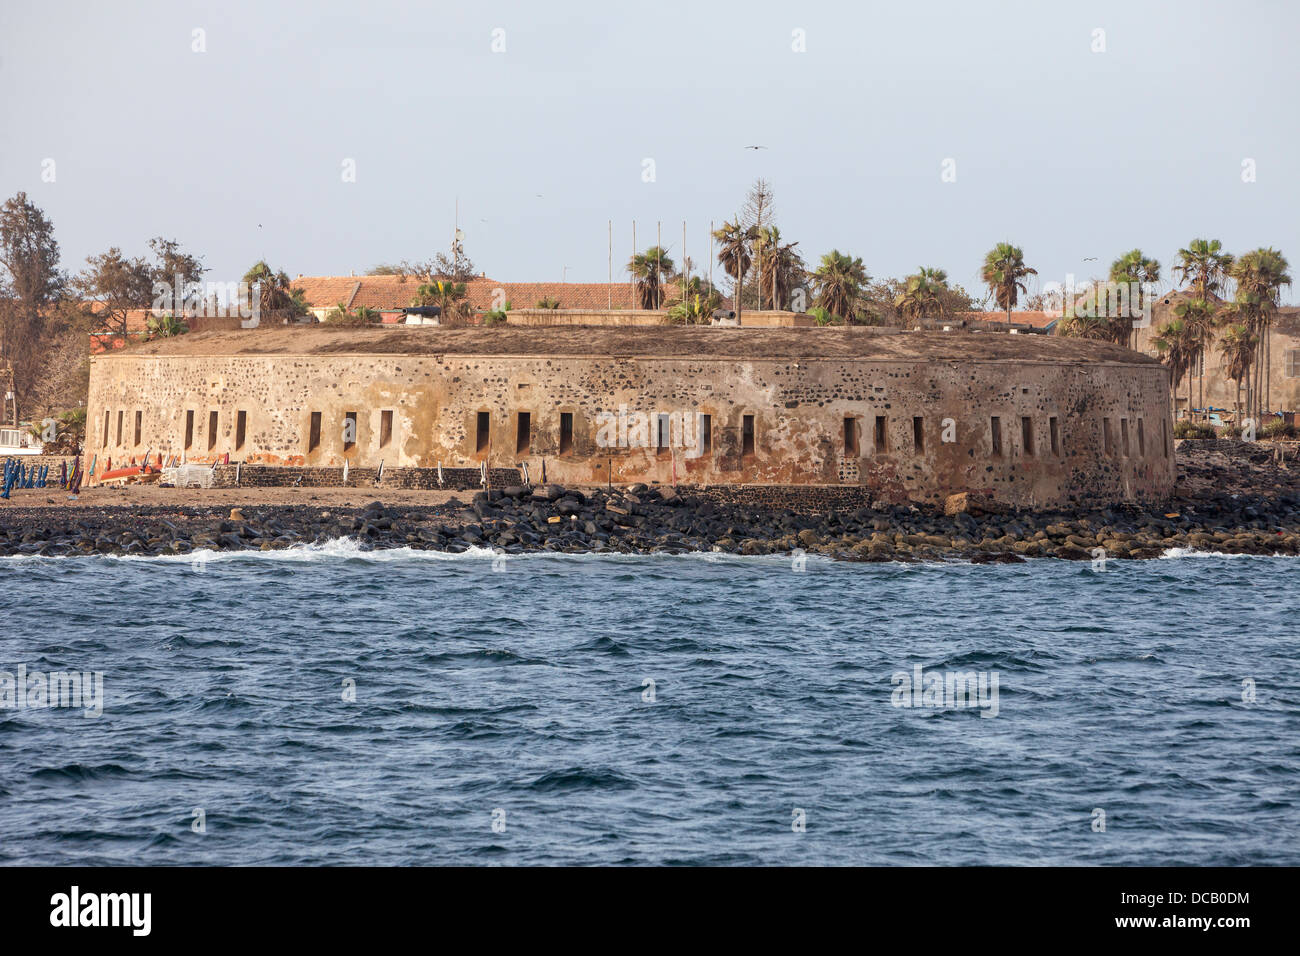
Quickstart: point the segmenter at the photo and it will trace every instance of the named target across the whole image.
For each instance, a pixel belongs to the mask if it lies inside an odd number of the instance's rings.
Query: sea
[[[1172,553],[1153,561],[1070,562],[1045,559],[1014,565],[838,563],[818,556],[449,554],[401,549],[366,552],[347,540],[284,551],[166,557],[0,558],[0,864],[287,865],[963,865],[1300,864],[1300,710],[1296,559]]]

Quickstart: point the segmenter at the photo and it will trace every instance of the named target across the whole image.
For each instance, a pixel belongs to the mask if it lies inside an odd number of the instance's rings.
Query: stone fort
[[[403,327],[338,328],[320,325],[193,333],[91,357],[86,457],[125,463],[146,454],[196,463],[227,462],[285,477],[321,469],[446,469],[517,469],[533,483],[595,484],[640,482],[688,485],[849,486],[886,500],[940,501],[957,492],[975,492],[1018,507],[1160,498],[1172,491],[1175,476],[1168,368],[1146,355],[1104,343],[1049,336],[856,328],[758,328],[561,326]]]

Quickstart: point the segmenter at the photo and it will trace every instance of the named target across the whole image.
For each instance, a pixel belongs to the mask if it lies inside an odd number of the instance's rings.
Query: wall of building
[[[573,483],[652,481],[692,484],[858,484],[890,499],[938,500],[957,491],[982,491],[1013,505],[1034,506],[1080,498],[1096,501],[1157,497],[1171,490],[1174,478],[1167,370],[1157,365],[1102,362],[987,361],[966,363],[838,358],[736,360],[634,357],[323,354],[303,355],[151,355],[126,352],[92,359],[88,408],[87,454],[122,458],[145,453],[184,454],[192,463],[217,460],[310,467],[427,467],[528,466],[531,478]],[[688,421],[689,434],[668,435],[679,447],[655,449],[653,426],[639,433],[637,413]],[[710,440],[696,458],[687,452],[700,416],[708,416]],[[571,416],[571,444],[561,448],[562,416]],[[350,445],[344,430],[353,413],[356,427]],[[747,415],[752,423],[752,448],[744,440]],[[312,447],[313,415],[318,415],[318,442]],[[520,432],[520,412],[529,415],[527,431]]]
[[[1300,316],[1285,314],[1278,317],[1272,330],[1266,407],[1276,411],[1300,411]],[[1238,401],[1246,402],[1245,381],[1238,400],[1238,385],[1225,374],[1222,354],[1216,344],[1210,348],[1204,358],[1204,404],[1201,400],[1201,378],[1194,376],[1192,382],[1192,405],[1196,408],[1211,407],[1233,411]],[[1157,311],[1149,328],[1137,329],[1136,349],[1146,354],[1156,356],[1160,354],[1153,343],[1161,324],[1174,316]],[[1186,413],[1188,384],[1185,377],[1177,389],[1175,400],[1180,417]]]

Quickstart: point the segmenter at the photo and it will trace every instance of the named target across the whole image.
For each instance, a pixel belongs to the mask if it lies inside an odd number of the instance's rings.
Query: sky
[[[1293,100],[1300,89],[1300,4],[1277,0],[1222,2],[766,2],[484,2],[78,2],[5,0],[0,7],[0,194],[24,191],[52,218],[68,270],[112,246],[143,256],[151,236],[165,235],[204,257],[210,281],[235,281],[259,258],[293,275],[359,274],[379,263],[429,258],[449,248],[458,205],[465,250],[480,270],[501,281],[607,281],[611,221],[616,282],[634,247],[653,244],[658,227],[671,256],[687,255],[706,268],[709,225],[734,216],[756,177],[772,183],[779,227],[811,264],[832,247],[861,257],[872,277],[899,276],[932,265],[974,291],[983,255],[998,241],[1014,241],[1044,283],[1104,274],[1110,260],[1137,246],[1169,269],[1177,250],[1194,237],[1220,238],[1230,252],[1277,246],[1300,271],[1300,131]]]

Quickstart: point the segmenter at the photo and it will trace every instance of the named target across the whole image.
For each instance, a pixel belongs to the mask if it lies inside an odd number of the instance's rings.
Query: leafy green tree
[[[119,247],[111,247],[106,253],[88,257],[86,267],[75,281],[75,287],[83,299],[98,304],[96,330],[128,339],[128,313],[132,310],[149,308],[153,300],[153,269],[142,257],[131,258],[124,256]]]
[[[12,370],[18,402],[24,402],[35,386],[43,352],[42,343],[45,317],[50,307],[59,301],[65,290],[68,278],[59,268],[60,252],[53,225],[40,208],[30,201],[25,192],[19,192],[0,207],[0,362],[8,362]]]

